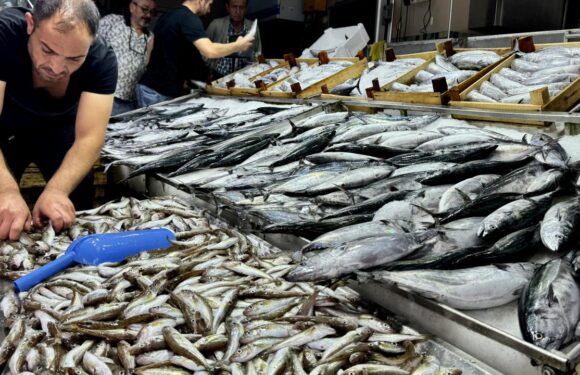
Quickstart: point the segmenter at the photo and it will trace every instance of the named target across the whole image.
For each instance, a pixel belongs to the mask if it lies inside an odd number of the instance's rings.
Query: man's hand
[[[22,231],[29,231],[31,228],[32,221],[30,212],[26,203],[20,194],[19,189],[7,189],[0,192],[0,240],[10,239],[11,240],[18,240]]]
[[[238,51],[245,51],[250,48],[251,48],[255,39],[255,37],[251,36],[245,36],[241,37],[240,35],[236,41],[236,42],[239,46],[240,50]]]
[[[64,229],[68,228],[74,223],[76,216],[75,208],[67,194],[57,189],[46,188],[44,190],[38,199],[33,210],[32,215],[35,227],[40,228],[44,226],[43,219],[48,219],[57,233]]]

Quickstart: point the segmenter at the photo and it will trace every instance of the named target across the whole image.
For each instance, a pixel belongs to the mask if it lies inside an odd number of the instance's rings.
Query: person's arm
[[[105,134],[113,103],[113,95],[106,95],[83,92],[81,96],[76,119],[75,132],[75,141],[67,153],[58,170],[49,181],[37,201],[32,213],[34,224],[38,227],[42,226],[42,218],[48,218],[57,232],[68,227],[75,221],[75,210],[74,206],[68,197],[89,172],[98,158],[105,139]]]
[[[144,60],[145,66],[147,66],[150,60],[151,55],[154,45],[154,36],[152,33],[146,45],[145,62]]]
[[[31,215],[27,205],[20,193],[18,184],[7,167],[2,151],[0,149],[0,240],[10,239],[11,240],[17,240],[23,230],[29,231],[31,227]],[[4,81],[0,81],[0,115],[1,115],[3,107],[6,84]]]
[[[221,58],[235,53],[244,51],[252,47],[253,42],[255,38],[248,36],[240,37],[234,42],[225,44],[212,42],[208,37],[198,39],[193,42],[194,46],[198,49],[203,56],[209,59]]]

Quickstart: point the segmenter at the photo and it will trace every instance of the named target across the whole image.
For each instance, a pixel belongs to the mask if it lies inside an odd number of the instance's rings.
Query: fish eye
[[[532,335],[535,340],[540,340],[544,338],[544,335],[540,332],[533,332]]]

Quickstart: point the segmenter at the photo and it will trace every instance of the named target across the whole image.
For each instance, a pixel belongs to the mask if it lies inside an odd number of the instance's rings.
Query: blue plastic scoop
[[[16,280],[14,286],[17,292],[26,291],[44,280],[69,267],[75,263],[89,265],[97,265],[106,262],[120,262],[128,257],[144,251],[166,248],[171,246],[170,239],[175,240],[175,234],[169,229],[162,228],[114,233],[88,235],[74,241],[62,256],[34,271]]]

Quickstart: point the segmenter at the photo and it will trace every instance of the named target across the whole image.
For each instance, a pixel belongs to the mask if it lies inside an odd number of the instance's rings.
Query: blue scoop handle
[[[42,267],[16,280],[14,286],[17,292],[26,291],[46,279],[69,267],[75,263],[91,265],[97,265],[106,262],[119,262],[140,252],[171,247],[170,239],[175,240],[175,234],[166,228],[156,229],[89,235],[74,241],[63,255]]]

